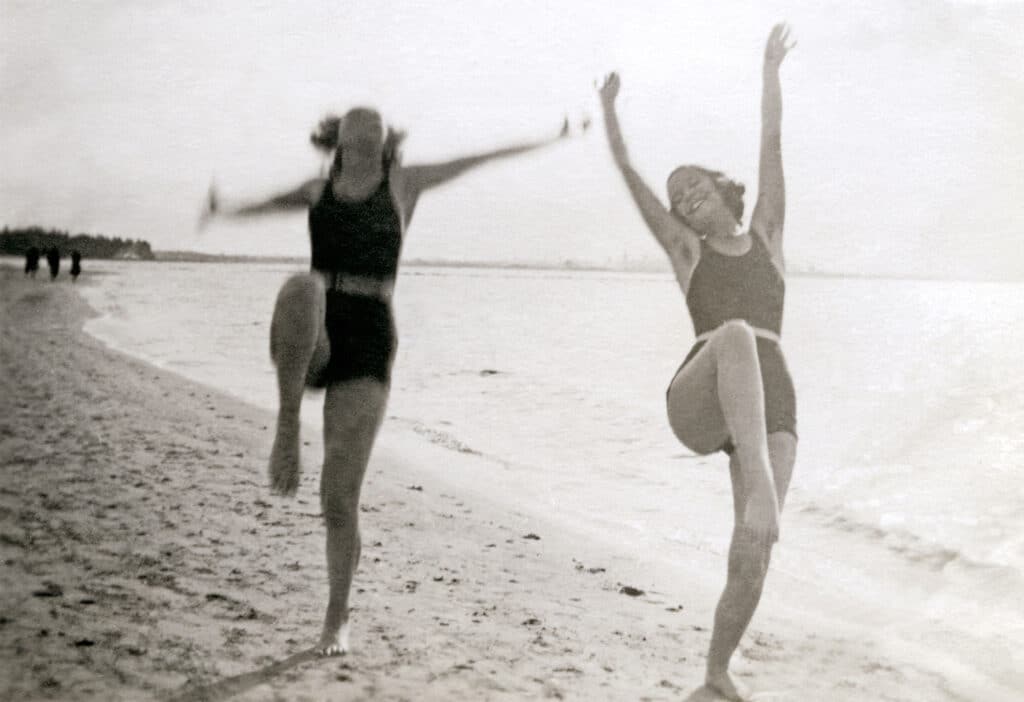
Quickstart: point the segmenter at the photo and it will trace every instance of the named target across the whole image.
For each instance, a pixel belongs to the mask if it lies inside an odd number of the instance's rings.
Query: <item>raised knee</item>
[[[319,276],[311,274],[297,274],[288,279],[281,288],[278,294],[271,322],[270,337],[270,354],[275,363],[281,362],[282,353],[289,349],[288,354],[294,354],[294,348],[305,349],[315,341],[314,335],[317,323],[322,323],[324,291],[322,281]],[[309,361],[300,354],[296,359],[304,363]]]
[[[715,350],[756,349],[756,336],[752,327],[745,320],[735,319],[727,321],[715,330],[710,341]]]
[[[309,304],[315,301],[323,294],[324,288],[322,279],[317,275],[310,273],[301,273],[290,276],[282,286],[278,295],[278,304],[287,303],[302,303]]]
[[[734,340],[755,340],[754,328],[744,320],[740,319],[732,319],[726,321],[715,330],[713,337],[716,338]]]

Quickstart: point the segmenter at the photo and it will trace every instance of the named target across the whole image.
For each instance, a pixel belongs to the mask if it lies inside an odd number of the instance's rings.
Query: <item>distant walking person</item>
[[[310,138],[315,146],[334,155],[327,178],[312,179],[298,188],[256,204],[224,209],[212,190],[204,220],[217,213],[245,216],[308,208],[313,272],[290,277],[278,293],[271,326],[270,353],[277,370],[280,406],[269,471],[273,491],[292,496],[298,487],[300,467],[299,456],[300,403],[305,387],[326,388],[324,408],[324,461],[319,492],[327,531],[327,562],[330,585],[329,601],[318,647],[323,654],[339,654],[349,649],[349,591],[361,548],[358,526],[360,490],[374,440],[384,415],[397,341],[391,303],[405,231],[421,194],[493,159],[523,154],[556,141],[568,133],[567,122],[557,137],[432,165],[402,166],[399,148],[404,135],[384,126],[377,110],[356,107],[341,117],[327,116]]]
[[[81,272],[81,259],[82,257],[79,251],[73,250],[71,253],[71,258],[72,262],[70,272],[73,282],[76,282]]]
[[[37,272],[39,267],[39,260],[41,256],[40,248],[31,245],[26,252],[25,275],[35,278]]]
[[[728,556],[727,584],[716,611],[706,670],[706,684],[732,701],[746,696],[728,673],[729,662],[754,613],[762,591],[773,543],[778,539],[780,512],[792,474],[797,444],[795,394],[780,344],[784,294],[783,230],[785,199],[781,149],[781,94],[779,67],[790,48],[787,26],[777,24],[770,33],[764,55],[759,192],[748,233],[740,230],[744,188],[718,172],[695,166],[680,166],[667,177],[669,207],[663,205],[630,164],[614,107],[621,80],[611,73],[600,90],[608,137],[614,158],[649,229],[668,254],[692,318],[696,341],[667,389],[667,410],[671,428],[682,443],[699,455],[724,450],[730,457],[735,524]]]
[[[50,272],[51,280],[55,280],[59,274],[60,262],[60,251],[55,247],[50,247],[45,254]]]

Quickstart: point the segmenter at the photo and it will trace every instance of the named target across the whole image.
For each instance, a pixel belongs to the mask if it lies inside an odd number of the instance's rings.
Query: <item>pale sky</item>
[[[306,213],[214,226],[198,237],[193,223],[213,177],[226,198],[259,198],[318,174],[323,159],[308,145],[308,133],[324,113],[359,104],[376,105],[389,123],[407,129],[406,163],[444,159],[554,133],[564,115],[595,118],[590,134],[542,152],[482,168],[422,198],[408,233],[405,258],[608,262],[659,259],[662,255],[644,228],[609,157],[593,82],[612,68],[621,73],[620,115],[633,162],[660,196],[672,167],[695,162],[725,171],[747,184],[747,217],[756,197],[761,55],[772,23],[788,20],[799,43],[783,65],[783,149],[787,183],[786,249],[790,265],[848,272],[972,277],[1024,277],[1024,3],[875,0],[868,2],[550,2],[414,1],[379,2],[61,2],[0,0],[0,225],[32,224],[148,240],[157,249],[193,249],[209,252],[308,255]]]

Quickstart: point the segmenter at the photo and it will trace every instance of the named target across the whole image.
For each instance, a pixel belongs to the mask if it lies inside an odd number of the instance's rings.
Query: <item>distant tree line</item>
[[[18,228],[4,227],[0,234],[0,254],[18,256],[23,256],[32,245],[43,251],[56,247],[63,257],[69,255],[72,250],[78,250],[84,258],[102,259],[130,259],[155,260],[149,242],[142,240],[123,239],[83,233],[72,235],[63,231],[38,227]]]

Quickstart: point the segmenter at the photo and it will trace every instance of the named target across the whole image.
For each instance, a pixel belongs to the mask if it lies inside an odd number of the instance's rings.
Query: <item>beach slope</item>
[[[25,279],[14,269],[0,269],[0,561],[0,699],[390,700],[581,699],[712,700],[701,688],[714,592],[690,598],[688,583],[641,580],[627,558],[521,508],[514,494],[479,495],[446,481],[446,465],[479,459],[411,435],[398,442],[387,429],[371,463],[362,499],[363,558],[354,584],[352,654],[324,659],[312,654],[326,601],[323,532],[317,496],[318,435],[307,432],[302,485],[295,500],[270,496],[264,470],[271,440],[272,414],[109,349],[80,330],[90,311],[70,284]],[[950,700],[940,677],[906,662],[881,659],[870,641],[845,630],[829,630],[788,615],[758,615],[735,660],[736,674],[765,700]]]

